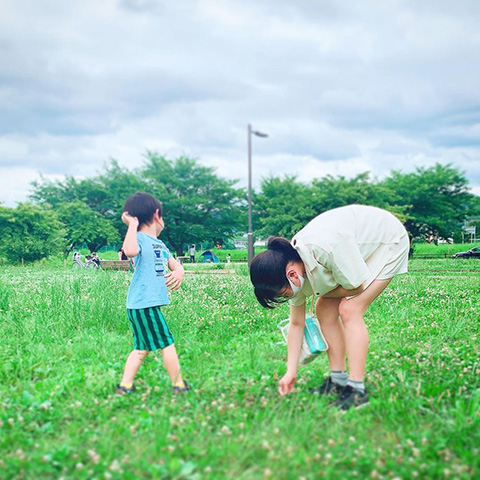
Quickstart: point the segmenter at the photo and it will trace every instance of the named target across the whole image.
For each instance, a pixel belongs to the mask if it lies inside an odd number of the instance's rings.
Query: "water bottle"
[[[315,320],[311,317],[307,315],[305,323],[305,338],[310,349],[311,353],[319,353],[325,350],[325,346],[322,335]]]

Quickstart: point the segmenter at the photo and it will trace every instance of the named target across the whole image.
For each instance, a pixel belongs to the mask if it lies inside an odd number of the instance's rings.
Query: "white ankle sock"
[[[348,376],[347,372],[345,371],[331,371],[330,375],[331,377],[332,382],[342,387],[343,387],[347,384]]]
[[[356,390],[362,393],[365,393],[365,386],[364,381],[354,381],[350,379],[349,378],[346,384],[348,385],[346,386],[350,386]]]

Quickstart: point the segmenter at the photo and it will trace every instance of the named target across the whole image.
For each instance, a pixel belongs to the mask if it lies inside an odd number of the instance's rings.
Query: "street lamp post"
[[[248,232],[247,236],[248,252],[248,266],[250,267],[252,261],[254,256],[254,247],[252,227],[252,134],[262,138],[268,137],[268,135],[264,133],[257,131],[252,130],[251,126],[252,125],[248,124]]]

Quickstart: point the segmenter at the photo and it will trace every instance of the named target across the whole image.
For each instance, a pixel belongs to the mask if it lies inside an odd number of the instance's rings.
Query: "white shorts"
[[[408,273],[408,260],[410,248],[410,243],[408,235],[404,235],[400,240],[398,244],[391,245],[391,260],[386,264],[377,277],[377,279],[388,279],[400,274]]]
[[[390,279],[397,275],[407,273],[408,271],[408,260],[410,248],[410,243],[407,232],[400,239],[398,243],[385,245],[381,248],[377,249],[373,255],[365,261],[370,271],[370,275],[363,285],[365,291],[374,280],[381,280]],[[349,299],[358,295],[345,298]]]

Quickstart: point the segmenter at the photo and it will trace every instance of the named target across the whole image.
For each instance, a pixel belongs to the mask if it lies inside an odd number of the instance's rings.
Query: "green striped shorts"
[[[159,306],[140,309],[127,309],[127,315],[132,328],[134,343],[134,349],[139,350],[144,350],[153,351],[165,348],[174,343],[174,339]]]

